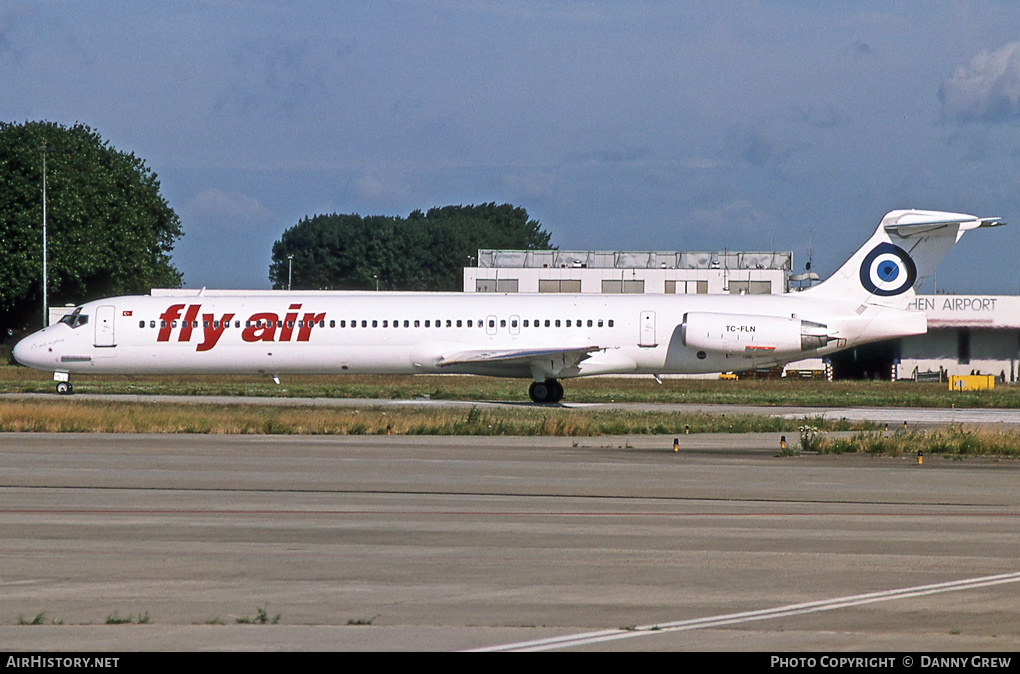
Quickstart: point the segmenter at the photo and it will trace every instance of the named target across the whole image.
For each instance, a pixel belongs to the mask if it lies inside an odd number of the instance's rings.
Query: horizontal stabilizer
[[[1008,224],[1002,221],[1001,217],[975,218],[971,216],[961,216],[960,218],[948,219],[913,221],[908,217],[904,217],[895,222],[883,222],[883,227],[886,231],[903,238],[936,233],[941,230],[958,237],[957,232],[960,232],[981,227],[993,227]]]

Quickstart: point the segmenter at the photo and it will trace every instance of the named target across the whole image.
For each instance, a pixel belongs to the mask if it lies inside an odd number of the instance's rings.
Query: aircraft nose
[[[29,363],[29,343],[32,339],[31,335],[14,345],[14,351],[11,352],[17,362],[26,367],[32,367]]]
[[[17,362],[27,367],[38,368],[42,368],[52,360],[52,354],[40,342],[39,333],[33,333],[18,342],[15,346],[12,353]]]
[[[28,350],[27,342],[29,338],[24,338],[16,344],[12,352],[13,357],[19,364],[28,366],[24,359],[26,359]]]

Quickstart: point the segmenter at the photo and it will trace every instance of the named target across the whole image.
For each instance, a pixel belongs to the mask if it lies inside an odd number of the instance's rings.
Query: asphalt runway
[[[54,434],[4,434],[0,436],[0,649],[9,650],[110,651],[151,650],[692,650],[750,651],[843,650],[1014,650],[1020,647],[1020,464],[1011,461],[880,458],[854,456],[777,458],[778,434],[682,436],[676,453],[670,437],[567,438],[335,437]],[[257,619],[262,608],[269,624],[238,624],[238,618]],[[110,615],[148,624],[105,624]],[[41,615],[42,625],[19,625]]]

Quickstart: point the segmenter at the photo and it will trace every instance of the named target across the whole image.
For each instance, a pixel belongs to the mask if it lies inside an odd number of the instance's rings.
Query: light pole
[[[288,291],[291,290],[292,274],[292,265],[293,255],[288,255]]]
[[[43,328],[47,327],[49,323],[48,308],[48,272],[47,239],[47,206],[46,183],[46,158],[48,154],[56,151],[57,149],[44,140],[43,144],[36,148],[42,154],[43,162],[43,211],[42,230],[43,234],[42,243],[43,283],[42,291],[43,303]]]

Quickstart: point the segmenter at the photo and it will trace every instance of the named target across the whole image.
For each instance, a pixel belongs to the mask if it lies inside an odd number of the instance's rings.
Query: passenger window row
[[[246,327],[269,328],[286,326],[290,328],[312,327],[316,325],[322,328],[326,327],[326,321],[322,320],[318,322],[300,320],[296,321],[266,321],[260,320],[252,321],[244,321]],[[200,321],[194,320],[189,323],[193,329],[198,329],[201,323],[201,328],[207,328],[211,325],[214,329],[227,328],[231,327],[231,321],[209,320]],[[170,324],[170,328],[187,327],[189,322],[173,320]],[[149,328],[157,327],[157,321],[151,319],[148,323]],[[236,320],[232,323],[235,328],[241,328],[241,320]],[[167,322],[162,320],[158,322],[160,328],[167,328]],[[146,328],[146,321],[139,320],[139,328]],[[335,327],[335,321],[330,321],[330,327]]]

